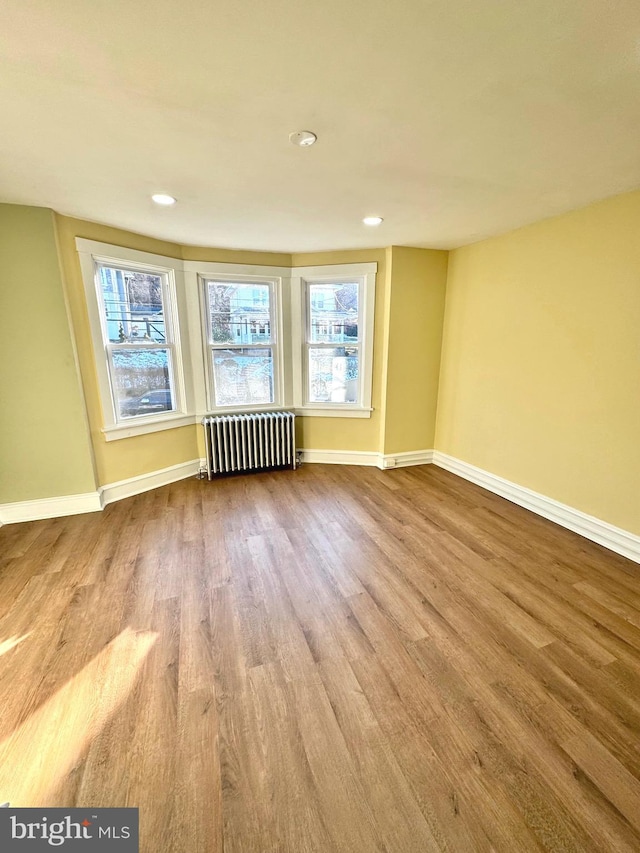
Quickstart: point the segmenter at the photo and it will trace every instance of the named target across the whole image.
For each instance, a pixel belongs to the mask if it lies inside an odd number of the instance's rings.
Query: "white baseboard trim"
[[[97,492],[10,503],[0,505],[0,525],[53,518],[102,510],[107,504],[129,497],[196,475],[204,461],[197,459],[100,487]]]
[[[427,450],[404,452],[388,454],[379,456],[379,463],[378,467],[385,469],[428,464],[432,463],[434,451],[431,449]]]
[[[39,520],[98,511],[102,510],[102,505],[98,491],[94,492],[10,503],[0,505],[0,524],[7,524]]]
[[[435,450],[433,456],[433,464],[472,482],[514,503],[550,520],[635,562],[640,563],[640,537],[583,512],[465,462]]]
[[[320,450],[310,449],[298,449],[303,463],[339,464],[346,465],[378,466],[379,454],[374,452],[352,451]]]
[[[432,463],[480,486],[615,552],[640,564],[640,537],[597,518],[439,451],[427,450],[382,455],[376,452],[320,450],[300,450],[303,463],[314,463],[369,466],[385,469]],[[45,519],[99,511],[108,504],[196,475],[206,461],[197,459],[103,486],[96,492],[10,503],[0,505],[0,525]]]
[[[127,479],[102,486],[99,490],[103,506],[119,500],[139,494],[193,476],[197,474],[201,464],[200,459],[195,459],[159,470]]]
[[[383,455],[375,452],[353,451],[311,450],[300,450],[303,462],[310,463],[358,465],[389,469],[414,465],[428,464],[432,462],[433,450],[414,451]]]

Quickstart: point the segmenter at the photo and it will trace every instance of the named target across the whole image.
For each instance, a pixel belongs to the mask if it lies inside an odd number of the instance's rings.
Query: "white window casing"
[[[76,242],[82,272],[104,421],[103,432],[107,441],[197,423],[205,414],[263,410],[292,409],[301,416],[370,418],[373,368],[373,331],[377,264],[373,263],[290,268],[286,267],[186,261],[78,238]],[[98,270],[101,265],[127,271],[148,273],[161,278],[166,344],[151,341],[145,347],[170,351],[171,390],[174,407],[171,411],[124,417],[118,409],[110,365],[113,351],[127,349],[129,344],[110,342]],[[272,349],[274,400],[271,404],[242,406],[215,406],[214,381],[211,355],[214,348],[245,348],[243,343],[214,343],[210,338],[207,283],[212,281],[269,286],[271,313],[271,340],[265,345]],[[358,338],[356,343],[339,343],[334,346],[355,346],[358,350],[357,402],[309,402],[306,393],[307,384],[306,363],[310,343],[307,331],[307,295],[310,284],[343,284],[358,283]],[[137,339],[128,348],[144,349],[145,345]],[[331,342],[320,342],[318,346],[329,346]]]
[[[172,428],[193,423],[193,383],[190,370],[190,359],[184,359],[184,346],[188,336],[186,325],[186,303],[184,297],[182,262],[166,257],[77,238],[76,242],[83,278],[103,415],[103,431],[107,441]],[[165,343],[113,344],[107,333],[107,319],[99,277],[100,266],[160,276],[161,282]],[[113,353],[122,350],[166,349],[169,357],[170,388],[174,407],[171,411],[125,417],[118,411],[113,372]]]
[[[296,320],[292,325],[292,339],[294,356],[292,360],[294,404],[295,411],[301,415],[327,417],[370,417],[372,409],[373,343],[375,297],[376,263],[361,264],[347,264],[310,267],[300,267],[292,269],[291,291],[292,315]],[[329,348],[342,345],[333,342],[321,343],[312,341],[309,331],[310,314],[309,305],[309,285],[353,283],[357,281],[359,298],[358,315],[358,342],[351,345],[358,350],[359,362],[359,372],[356,402],[310,402],[308,392],[308,353],[311,348]]]
[[[279,322],[281,297],[281,280],[276,277],[220,274],[215,276],[199,275],[203,296],[203,335],[208,352],[205,362],[209,410],[221,410],[241,412],[255,410],[263,411],[283,407],[283,367],[281,353],[281,331]],[[252,285],[268,288],[268,314],[269,334],[267,340],[260,342],[233,339],[228,341],[215,341],[211,335],[209,286],[217,284],[245,286],[250,289]],[[241,350],[249,351],[267,350],[271,352],[272,399],[256,402],[241,400],[235,403],[223,403],[218,399],[222,389],[216,387],[216,372],[213,368],[213,362],[216,352],[232,352]],[[245,317],[243,327],[248,325]],[[253,332],[248,336],[253,339]]]
[[[192,333],[192,358],[196,391],[196,414],[197,420],[209,413],[222,413],[250,411],[274,411],[291,406],[290,378],[291,368],[289,289],[291,272],[290,268],[208,262],[184,261],[185,288],[190,329]],[[225,282],[243,284],[269,284],[272,330],[272,342],[267,345],[273,349],[274,387],[274,400],[271,404],[242,406],[215,406],[214,379],[212,375],[211,352],[215,347],[210,339],[207,288],[207,282]],[[243,345],[230,344],[219,348],[232,348]]]

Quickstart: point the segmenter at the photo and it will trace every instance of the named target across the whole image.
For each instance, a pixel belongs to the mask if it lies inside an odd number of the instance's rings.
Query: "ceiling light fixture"
[[[293,132],[289,135],[289,139],[292,144],[302,147],[307,147],[313,145],[317,140],[317,135],[311,131],[303,130],[301,131]]]
[[[370,226],[378,226],[383,222],[383,218],[378,216],[367,216],[362,220],[365,225]]]
[[[158,193],[151,196],[152,199],[156,204],[166,206],[170,206],[176,203],[176,199],[168,194]]]

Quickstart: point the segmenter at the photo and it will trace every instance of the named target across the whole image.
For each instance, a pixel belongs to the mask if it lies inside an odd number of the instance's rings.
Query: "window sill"
[[[102,431],[107,442],[136,436],[194,424],[196,420],[194,415],[186,415],[182,412],[177,414],[164,417],[160,419],[150,419],[129,424],[124,423],[113,426],[105,427]]]
[[[182,413],[172,416],[159,419],[152,419],[142,422],[127,424],[120,424],[103,428],[102,431],[107,442],[113,441],[190,425],[200,422],[204,416],[261,412],[274,412],[288,410],[281,407],[275,409],[248,409],[243,412],[239,410],[210,412],[200,415],[186,415]],[[296,415],[301,417],[346,418],[370,418],[373,408],[316,407],[309,406],[305,407],[292,408]]]
[[[358,407],[350,408],[338,406],[317,407],[311,406],[306,406],[293,409],[297,416],[306,417],[355,418],[370,418],[373,411],[373,408],[366,408]]]

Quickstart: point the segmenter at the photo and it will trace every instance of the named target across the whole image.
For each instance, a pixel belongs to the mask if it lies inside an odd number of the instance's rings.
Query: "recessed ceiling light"
[[[362,220],[365,225],[370,226],[378,226],[383,222],[383,218],[378,216],[367,216]]]
[[[304,130],[300,131],[294,132],[288,136],[291,143],[301,147],[307,147],[313,145],[317,140],[317,135],[311,131]]]
[[[170,206],[176,203],[176,199],[168,194],[158,193],[151,196],[151,197],[154,202],[159,205]]]

